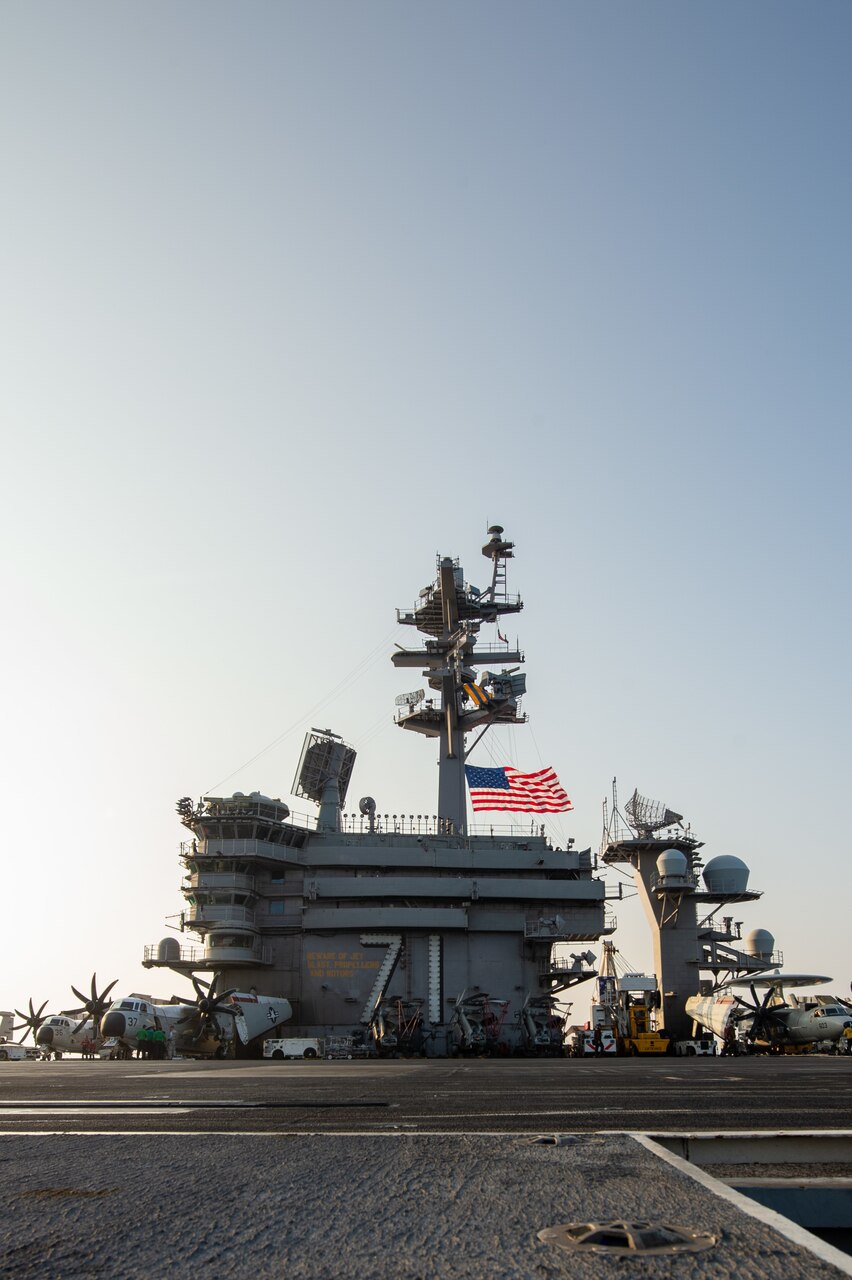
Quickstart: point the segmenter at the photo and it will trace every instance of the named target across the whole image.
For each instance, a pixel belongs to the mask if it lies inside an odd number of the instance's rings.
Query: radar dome
[[[704,868],[703,878],[708,893],[735,894],[746,892],[749,878],[749,867],[739,858],[732,855],[721,855],[710,860]]]
[[[165,937],[158,943],[157,950],[157,961],[169,963],[180,961],[180,945],[177,939],[173,937]]]
[[[775,938],[767,929],[757,928],[750,931],[744,939],[744,951],[749,955],[762,960],[771,960],[775,944]]]
[[[672,877],[683,878],[687,875],[688,865],[686,856],[679,850],[672,848],[663,851],[656,860],[656,868],[660,877],[667,878]]]

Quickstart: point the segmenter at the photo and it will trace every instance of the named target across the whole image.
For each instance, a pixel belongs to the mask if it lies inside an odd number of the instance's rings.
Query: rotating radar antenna
[[[342,806],[345,800],[356,755],[355,749],[349,746],[337,735],[328,730],[312,729],[305,738],[293,788],[293,794],[310,800],[319,805],[323,801],[325,790],[330,782],[336,782],[339,794],[338,804]]]
[[[664,804],[641,795],[637,789],[625,805],[624,813],[630,826],[641,836],[652,836],[656,831],[676,825],[682,825],[683,815],[668,809]]]

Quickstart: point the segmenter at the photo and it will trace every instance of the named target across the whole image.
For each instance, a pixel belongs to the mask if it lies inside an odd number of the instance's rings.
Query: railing
[[[286,861],[287,852],[294,847],[288,844],[253,838],[241,838],[221,837],[208,840],[206,851],[199,848],[186,852],[187,841],[181,844],[181,856],[184,862],[190,863],[201,859],[201,864],[212,858],[235,860],[243,858],[259,858]]]
[[[784,952],[776,949],[769,955],[753,955],[732,945],[742,939],[734,938],[729,941],[714,939],[703,941],[701,967],[724,969],[736,969],[751,972],[784,968]]]
[[[266,943],[259,942],[250,946],[243,946],[239,944],[231,945],[209,946],[205,948],[204,955],[207,963],[220,964],[225,965],[235,961],[240,961],[252,963],[272,964],[272,947]]]
[[[184,920],[187,926],[193,927],[200,925],[208,929],[221,925],[245,924],[253,926],[255,922],[255,915],[254,910],[233,904],[219,904],[211,903],[192,906],[184,914]]]
[[[556,942],[563,941],[575,941],[588,935],[580,933],[580,926],[575,924],[572,920],[561,917],[549,917],[532,921],[526,920],[524,926],[524,938]],[[609,934],[615,932],[617,925],[617,919],[612,913],[604,911],[604,925],[600,934]]]
[[[209,837],[206,848],[202,848],[197,840],[180,841],[180,857],[186,862],[214,857],[232,859],[242,857],[275,856],[273,851],[289,848],[286,844],[255,838]],[[432,814],[402,814],[376,813],[374,817],[374,832],[380,835],[401,835],[463,838],[453,820]],[[547,837],[546,823],[520,815],[516,821],[469,823],[468,832],[470,836],[508,837],[517,840]],[[366,835],[370,833],[370,819],[359,812],[341,813],[341,833]],[[317,817],[309,815],[295,815],[286,823],[313,832],[317,827]]]
[[[244,947],[226,947],[174,946],[168,955],[160,956],[160,944],[148,945],[144,946],[143,963],[149,965],[158,964],[166,967],[176,965],[203,969],[226,965],[236,961],[265,964],[272,964],[272,948],[268,943],[258,942],[253,945]]]
[[[253,891],[255,887],[255,877],[248,874],[201,871],[190,876],[183,886],[183,891],[196,890],[231,889]]]
[[[698,872],[687,871],[682,874],[661,874],[657,871],[653,871],[649,879],[650,887],[654,890],[661,890],[694,889],[700,886],[700,877]]]
[[[436,836],[453,836],[462,839],[453,821],[436,815],[422,814],[382,814],[376,813],[374,817],[374,830],[376,834],[389,835]],[[508,836],[519,841],[528,838],[542,838],[546,836],[546,824],[523,817],[516,822],[504,823],[473,823],[469,825],[469,836]],[[348,834],[370,834],[370,819],[359,813],[342,813],[341,818],[341,830]]]
[[[153,965],[158,964],[167,969],[169,965],[192,966],[197,969],[211,969],[218,965],[227,965],[239,961],[250,964],[272,964],[272,949],[268,942],[255,942],[252,946],[218,947],[182,947],[175,944],[166,955],[160,956],[160,943],[156,942],[151,946],[146,946],[142,959],[142,964]]]
[[[143,963],[149,964],[158,963],[164,965],[174,964],[203,966],[206,955],[204,948],[193,946],[180,946],[176,944],[171,949],[169,953],[161,957],[159,944],[144,946]]]

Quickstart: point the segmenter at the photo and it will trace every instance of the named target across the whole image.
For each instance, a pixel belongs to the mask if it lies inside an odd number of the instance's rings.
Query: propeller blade
[[[74,1028],[72,1032],[72,1036],[78,1034],[81,1029],[85,1026],[88,1019],[84,1017]]]
[[[86,1011],[85,1006],[79,1008],[62,1010],[60,1012],[65,1016],[73,1016],[77,1015]]]
[[[97,973],[93,972],[91,980],[90,988],[91,992],[91,997],[92,1001],[96,1001],[96,974]]]
[[[115,979],[107,986],[101,994],[100,998],[102,1002],[105,1001],[108,994],[117,983],[119,979]]]
[[[81,1001],[84,1007],[87,1003],[87,998],[78,990],[72,984],[71,988],[74,995]]]

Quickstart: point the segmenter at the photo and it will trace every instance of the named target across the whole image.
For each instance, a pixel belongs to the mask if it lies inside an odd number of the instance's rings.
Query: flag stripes
[[[573,805],[551,766],[532,773],[523,773],[511,766],[484,769],[473,766],[464,766],[474,811],[491,810],[514,812],[563,812],[573,809]]]

